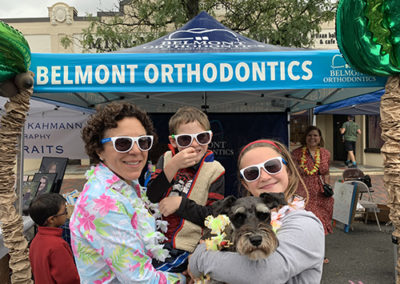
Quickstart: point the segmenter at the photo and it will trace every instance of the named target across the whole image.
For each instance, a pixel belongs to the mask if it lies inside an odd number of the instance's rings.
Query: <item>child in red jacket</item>
[[[28,210],[29,214],[33,220],[38,226],[38,232],[30,244],[30,249],[29,256],[34,278],[36,284],[63,283],[73,284],[81,282],[73,258],[72,252],[67,242],[62,239],[62,229],[58,227],[63,225],[67,218],[66,199],[57,193],[46,193],[39,196],[32,201]]]

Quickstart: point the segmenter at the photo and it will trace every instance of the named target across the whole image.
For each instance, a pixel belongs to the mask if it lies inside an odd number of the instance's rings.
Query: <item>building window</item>
[[[380,123],[381,119],[379,115],[370,115],[366,116],[366,147],[365,152],[376,153],[380,153],[380,150],[384,143],[384,142],[381,137],[381,130]]]

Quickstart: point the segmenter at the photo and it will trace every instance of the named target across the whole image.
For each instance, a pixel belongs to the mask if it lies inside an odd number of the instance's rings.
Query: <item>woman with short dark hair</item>
[[[161,217],[157,205],[150,202],[144,189],[139,185],[138,180],[143,168],[147,164],[148,152],[151,148],[156,138],[152,122],[145,112],[133,105],[126,103],[110,103],[98,109],[89,119],[82,132],[82,136],[87,154],[97,165],[86,173],[88,180],[78,199],[70,222],[71,234],[71,244],[82,283],[154,283],[184,283],[186,278],[181,274],[156,271],[152,265],[152,258],[162,261],[169,255],[161,243],[165,239],[164,235],[156,230],[157,226],[166,227],[165,222],[155,219]]]

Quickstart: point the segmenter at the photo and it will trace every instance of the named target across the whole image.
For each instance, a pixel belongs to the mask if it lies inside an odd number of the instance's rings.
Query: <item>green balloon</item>
[[[353,68],[363,73],[380,76],[387,76],[400,73],[400,2],[396,0],[341,0],[338,6],[336,18],[336,29],[338,46],[346,62]]]
[[[20,73],[28,72],[31,61],[31,54],[29,45],[22,33],[12,27],[1,21],[0,22],[0,82],[4,81],[13,77]]]

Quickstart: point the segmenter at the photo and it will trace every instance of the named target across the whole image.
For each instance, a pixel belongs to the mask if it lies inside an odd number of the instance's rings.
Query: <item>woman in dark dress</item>
[[[299,171],[308,189],[308,201],[305,209],[312,212],[322,221],[325,231],[325,235],[333,232],[332,225],[332,218],[334,201],[333,197],[326,197],[323,192],[323,186],[321,180],[329,184],[329,169],[330,153],[327,149],[323,148],[324,144],[320,129],[314,126],[309,126],[306,130],[305,134],[301,142],[302,146],[296,149],[292,153],[292,157],[299,167]],[[296,194],[307,198],[305,189],[300,182]],[[326,257],[323,263],[328,263],[329,261]]]

